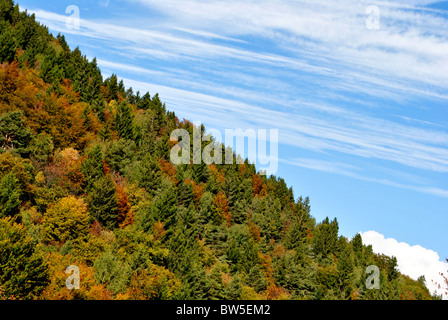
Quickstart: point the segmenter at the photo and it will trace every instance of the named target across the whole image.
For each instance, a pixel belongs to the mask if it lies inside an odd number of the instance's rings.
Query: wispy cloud
[[[81,20],[80,30],[65,29],[66,16],[42,10],[30,10],[51,29],[72,34],[94,47],[107,42],[108,53],[123,57],[126,63],[99,59],[99,66],[107,70],[119,70],[126,74],[125,84],[141,91],[159,92],[171,109],[218,128],[235,127],[279,128],[282,144],[323,154],[328,153],[347,155],[368,160],[379,160],[408,168],[443,174],[448,173],[448,133],[444,125],[435,125],[435,119],[411,121],[412,116],[402,112],[392,118],[372,109],[386,110],[391,102],[411,108],[429,108],[416,102],[423,99],[428,103],[445,103],[448,99],[448,24],[446,16],[437,11],[423,7],[431,1],[409,1],[405,3],[382,1],[369,2],[346,0],[331,2],[322,0],[293,2],[276,0],[249,1],[149,0],[132,0],[165,16],[165,24],[137,28],[107,20],[99,21]],[[336,161],[331,165],[322,158],[299,162],[310,169],[342,174],[356,178],[445,197],[448,191],[436,186],[410,186],[383,177],[367,178],[352,166]],[[365,25],[365,7],[373,3],[381,9],[380,30],[368,30]],[[446,111],[440,111],[445,118],[436,119],[442,123],[447,120]],[[143,67],[147,61],[151,61],[151,69]],[[256,46],[259,40],[264,46]]]

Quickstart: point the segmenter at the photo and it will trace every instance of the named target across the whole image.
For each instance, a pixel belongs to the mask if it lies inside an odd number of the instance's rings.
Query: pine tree
[[[118,206],[117,201],[116,186],[114,181],[109,174],[96,181],[93,185],[89,193],[89,204],[90,210],[92,217],[100,222],[104,227],[108,229],[112,229],[117,226],[118,222]]]
[[[268,283],[268,279],[267,281],[266,277],[258,264],[255,264],[250,270],[247,276],[247,280],[246,283],[254,288],[256,292],[260,292],[266,290]]]
[[[328,257],[328,255],[335,252],[336,245],[338,238],[338,229],[339,231],[338,223],[336,218],[330,222],[328,217],[317,227],[317,231],[313,239],[313,249],[315,254],[322,259]]]
[[[147,193],[151,195],[155,195],[160,187],[162,180],[162,176],[157,163],[153,157],[149,153],[131,170],[131,175],[133,179],[140,187],[145,189]]]
[[[193,201],[193,190],[192,183],[189,181],[185,181],[181,183],[178,189],[178,198],[177,196],[178,201],[178,205],[188,208],[189,206]]]
[[[81,170],[85,177],[87,185],[87,190],[89,190],[94,183],[103,176],[103,156],[102,151],[100,145],[96,145],[88,154],[88,158],[82,163]]]
[[[14,216],[19,212],[19,208],[21,204],[20,198],[22,193],[18,184],[18,181],[16,177],[13,172],[10,172],[1,179],[0,188],[0,218],[8,216]]]
[[[230,282],[228,287],[226,289],[226,295],[229,301],[230,300],[240,300],[242,295],[242,284],[241,277],[237,274],[235,274],[232,278]]]
[[[32,300],[30,299],[38,298],[49,282],[48,268],[34,241],[27,235],[27,231],[23,225],[14,223],[12,219],[7,218],[5,219],[0,219],[0,286],[4,292],[3,293],[6,298]]]
[[[210,274],[208,276],[208,285],[209,289],[208,294],[208,299],[213,300],[226,300],[227,297],[225,287],[223,282],[222,273],[219,267],[215,265],[212,270]]]
[[[129,140],[134,140],[137,136],[137,131],[135,123],[134,111],[131,105],[123,101],[118,106],[115,117],[114,126],[118,133],[121,138]]]
[[[0,148],[7,151],[12,149],[23,155],[29,154],[29,144],[32,139],[32,135],[30,129],[26,127],[22,119],[23,113],[22,111],[17,111],[3,114],[0,119]]]
[[[18,47],[18,43],[11,29],[9,28],[6,30],[2,31],[2,33],[0,36],[0,61],[1,63],[5,62],[12,63],[16,55],[16,51]]]

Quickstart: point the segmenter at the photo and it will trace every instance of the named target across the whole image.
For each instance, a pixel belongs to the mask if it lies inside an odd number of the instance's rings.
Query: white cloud
[[[442,262],[437,252],[423,247],[419,245],[412,246],[404,242],[400,242],[392,238],[386,238],[381,234],[375,231],[369,231],[360,233],[364,244],[372,246],[374,252],[397,257],[398,267],[400,272],[409,276],[415,280],[421,275],[425,275],[427,287],[432,294],[435,290],[440,294],[445,293],[437,287],[433,282],[434,281],[443,284],[442,278],[439,273],[443,273],[446,274],[448,269],[448,263]],[[448,296],[444,295],[444,299],[448,299]]]
[[[427,3],[413,1],[401,6],[392,6],[393,2],[378,3],[381,7],[384,26],[376,33],[369,32],[363,27],[364,11],[360,10],[365,4],[350,0],[335,3],[321,0],[310,1],[228,1],[170,0],[164,1],[138,0],[168,17],[166,25],[143,24],[144,29],[120,25],[115,21],[81,20],[81,30],[66,30],[66,16],[41,10],[29,10],[52,29],[95,40],[95,46],[103,40],[112,46],[109,50],[127,58],[126,63],[99,61],[99,65],[108,69],[121,69],[136,76],[124,83],[142,91],[158,91],[171,109],[185,111],[184,115],[214,126],[228,127],[230,123],[237,127],[280,128],[280,143],[312,151],[339,153],[367,160],[386,160],[390,164],[444,174],[448,173],[448,133],[444,127],[418,123],[392,121],[379,114],[367,113],[363,108],[370,99],[353,98],[353,94],[405,102],[410,97],[448,99],[448,46],[445,20],[430,10],[414,7]],[[360,178],[443,197],[448,197],[447,187],[434,185],[413,186],[393,181],[388,177]],[[244,45],[239,47],[238,37],[248,35],[272,40],[282,51],[271,50],[267,47],[261,50]],[[173,66],[162,71],[144,69],[140,59],[174,61]],[[330,170],[358,178],[346,168],[337,167]],[[308,168],[324,170],[329,167],[307,161]],[[324,101],[332,94],[338,96],[337,102]],[[434,85],[436,90],[425,92],[429,85]],[[344,99],[350,100],[351,106],[345,106]],[[138,66],[129,64],[129,60],[138,62]]]

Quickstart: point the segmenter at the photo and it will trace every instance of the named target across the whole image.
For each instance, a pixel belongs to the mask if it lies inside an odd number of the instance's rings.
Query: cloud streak
[[[431,2],[412,1],[403,6],[393,2],[373,2],[381,8],[381,28],[377,31],[365,29],[365,8],[370,2],[344,0],[336,3],[321,0],[313,1],[228,1],[168,0],[163,2],[150,0],[133,0],[165,16],[166,22],[155,27],[135,28],[108,21],[81,20],[81,30],[66,30],[66,16],[42,10],[29,10],[53,30],[69,33],[82,39],[88,45],[108,43],[108,49],[126,58],[126,63],[99,59],[100,67],[109,70],[121,70],[125,75],[125,83],[139,90],[159,92],[168,104],[169,108],[217,128],[236,127],[279,128],[281,144],[319,153],[342,154],[370,161],[379,160],[406,168],[444,174],[448,173],[448,133],[445,126],[429,121],[411,122],[408,114],[402,111],[394,118],[382,116],[392,100],[402,108],[419,109],[427,106],[410,104],[419,99],[440,103],[448,101],[448,62],[447,19],[437,11],[421,7]],[[432,185],[414,187],[383,177],[369,178],[347,166],[341,173],[348,176],[444,197],[448,195],[442,186]],[[307,162],[308,168],[325,171],[325,158]],[[262,47],[250,46],[254,39],[263,43]],[[150,60],[153,69],[140,67]]]

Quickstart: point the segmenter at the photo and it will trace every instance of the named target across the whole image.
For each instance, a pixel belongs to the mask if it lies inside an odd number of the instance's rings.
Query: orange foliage
[[[91,225],[89,228],[89,233],[96,237],[98,237],[100,236],[103,229],[100,222],[97,220],[95,220]]]
[[[154,223],[153,228],[153,233],[155,242],[156,241],[160,240],[165,236],[166,232],[164,228],[165,223],[163,222],[157,221],[159,222]]]
[[[211,173],[212,179],[213,179],[218,182],[221,186],[223,186],[225,181],[225,175],[222,171],[218,171],[218,170],[214,164],[210,164],[209,167],[209,169]]]
[[[176,169],[174,165],[169,161],[163,159],[159,159],[159,166],[162,173],[169,177],[174,184],[177,185],[179,181],[176,178]]]
[[[214,164],[210,164],[209,167],[209,169],[212,175],[216,175],[218,171],[215,165]]]
[[[248,224],[249,232],[251,237],[257,242],[259,242],[261,239],[260,233],[259,229],[257,225],[251,221],[249,221]]]
[[[118,214],[117,218],[118,220],[118,224],[120,228],[124,228],[125,226],[130,225],[134,222],[134,213],[128,200],[128,198],[122,187],[118,184],[116,184],[117,198],[117,210]]]
[[[286,253],[286,251],[285,247],[281,244],[276,244],[272,252],[272,255],[277,258],[281,257],[282,256]]]
[[[266,291],[266,300],[279,300],[288,299],[290,295],[288,291],[282,288],[277,286],[273,283],[269,285]]]
[[[167,300],[172,298],[181,287],[181,283],[173,273],[164,267],[155,265],[150,265],[148,268],[135,273],[131,280],[128,291],[124,294],[118,296],[117,299],[146,300],[156,299]]]
[[[252,182],[253,192],[253,196],[259,195],[257,196],[262,197],[266,196],[267,192],[267,186],[258,174],[254,174]]]
[[[17,62],[10,64],[0,64],[0,112],[1,114],[19,109],[24,112],[26,123],[36,134],[44,132],[52,136],[55,148],[62,147],[74,147],[82,150],[93,137],[89,134],[84,125],[83,112],[86,105],[78,102],[78,94],[74,92],[73,88],[68,80],[63,81],[60,95],[47,90],[50,86],[42,81],[35,70],[27,69],[20,69]],[[91,121],[94,116],[90,113]]]
[[[219,191],[213,202],[214,207],[215,205],[217,215],[221,220],[225,221],[228,226],[230,226],[232,218],[231,214],[229,211],[229,203],[223,191]]]
[[[193,194],[193,202],[196,208],[197,207],[200,205],[200,201],[203,195],[204,195],[204,191],[206,187],[206,184],[204,183],[198,184],[194,181],[189,179],[185,179],[185,183],[188,184],[190,184],[192,186]]]
[[[260,265],[266,276],[270,284],[273,284],[274,282],[273,273],[274,271],[272,267],[272,259],[271,255],[268,254],[264,254],[260,252],[258,252],[258,256],[260,261]]]
[[[29,69],[21,70],[18,65],[18,61],[11,64],[5,63],[0,65],[0,112],[1,114],[19,109],[25,111],[25,112],[31,110],[36,103],[38,94],[45,92],[48,86],[38,77],[36,71]]]
[[[104,286],[97,283],[94,277],[94,269],[81,262],[72,256],[70,255],[62,255],[54,252],[48,254],[46,258],[49,267],[50,279],[50,283],[39,298],[46,300],[71,300],[75,299],[96,300],[111,300],[112,298],[110,293]],[[75,265],[79,268],[80,282],[80,289],[75,289],[69,290],[66,286],[66,280],[70,275],[65,273],[66,268],[71,265]]]

